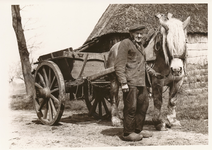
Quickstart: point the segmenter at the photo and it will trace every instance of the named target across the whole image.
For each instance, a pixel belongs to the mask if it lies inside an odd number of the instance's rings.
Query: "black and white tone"
[[[82,148],[102,147],[106,148],[131,146],[137,148],[144,146],[203,146],[207,149],[209,145],[209,136],[208,69],[209,54],[208,49],[208,17],[209,3],[122,3],[79,2],[57,2],[47,5],[43,3],[37,4],[12,4],[1,9],[8,13],[6,21],[9,28],[7,32],[10,37],[10,44],[5,44],[10,47],[4,50],[10,52],[7,84],[9,92],[8,99],[8,122],[7,129],[2,133],[8,133],[6,147],[11,149],[50,148]],[[6,118],[4,112],[0,113]]]

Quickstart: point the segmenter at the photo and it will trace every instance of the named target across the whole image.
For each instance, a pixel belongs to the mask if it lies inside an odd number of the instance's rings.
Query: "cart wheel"
[[[111,115],[110,110],[111,112],[111,104],[110,99],[109,88],[102,88],[91,84],[87,84],[85,87],[85,97],[86,105],[89,111],[89,115],[90,115],[97,119],[106,119],[110,117]]]
[[[33,98],[34,103],[34,107],[36,111],[38,117],[40,121],[44,124],[49,125],[53,125],[58,123],[62,115],[64,110],[65,100],[65,85],[63,76],[59,68],[54,62],[50,61],[43,61],[37,68],[35,74],[35,85],[34,100]]]

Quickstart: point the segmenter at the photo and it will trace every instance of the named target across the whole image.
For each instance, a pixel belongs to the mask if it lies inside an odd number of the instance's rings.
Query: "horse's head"
[[[159,14],[156,15],[157,19],[158,18],[161,25],[160,31],[162,35],[163,38],[162,43],[162,47],[164,55],[165,61],[170,67],[172,75],[179,76],[183,75],[184,73],[184,60],[186,56],[186,34],[187,36],[186,28],[190,22],[190,17],[189,17],[183,22],[177,19],[172,17],[172,13],[171,15],[169,12],[167,16]]]

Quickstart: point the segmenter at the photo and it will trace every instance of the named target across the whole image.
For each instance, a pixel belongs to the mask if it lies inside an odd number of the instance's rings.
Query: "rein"
[[[155,63],[151,63],[150,67],[153,69],[155,65]],[[167,85],[167,87],[162,93],[162,94],[166,92],[169,87]],[[153,93],[151,92],[150,92],[149,88],[147,88],[148,93],[151,94]],[[167,78],[170,74],[170,71],[169,70],[169,74],[163,77]],[[157,84],[160,86],[162,85]]]

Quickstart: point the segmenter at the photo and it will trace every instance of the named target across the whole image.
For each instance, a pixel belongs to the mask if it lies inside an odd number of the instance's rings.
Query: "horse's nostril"
[[[171,70],[174,72],[179,71],[177,68],[173,68],[172,66]]]
[[[182,67],[178,67],[180,68],[173,68],[172,70],[176,72],[178,72],[182,70]]]
[[[171,69],[172,75],[176,76],[180,76],[182,73],[182,67],[176,67],[178,68],[174,67],[171,67]]]

